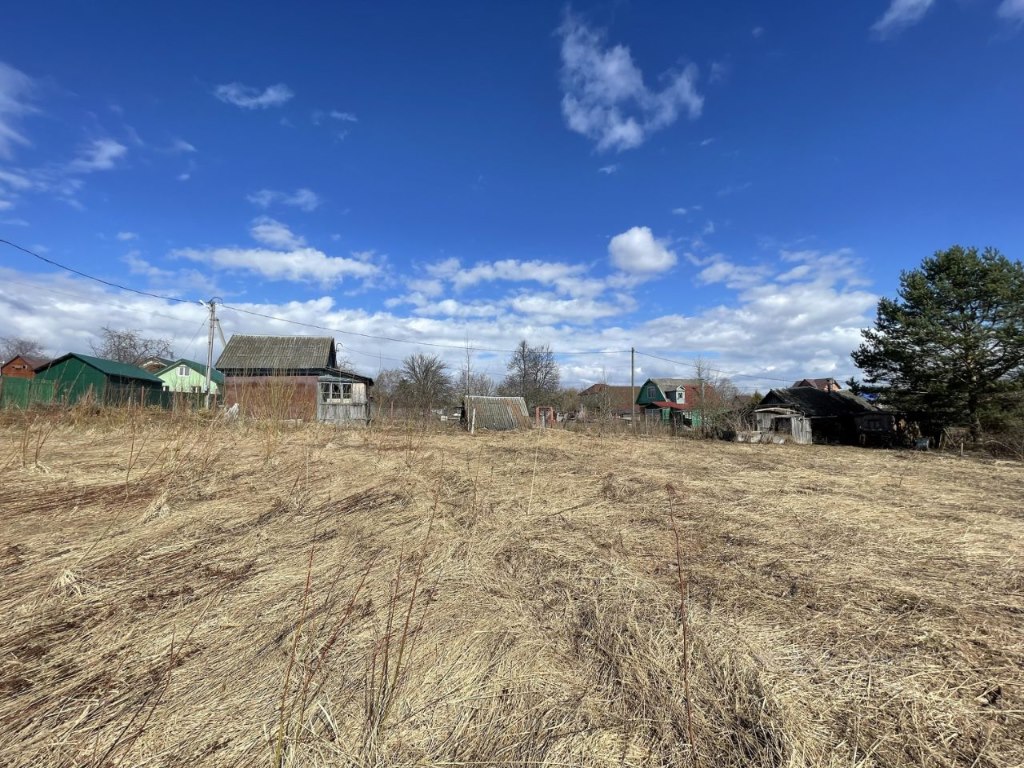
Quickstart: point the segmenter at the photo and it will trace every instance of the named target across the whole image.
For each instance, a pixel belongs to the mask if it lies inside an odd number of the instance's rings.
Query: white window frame
[[[177,372],[178,377],[189,377],[189,368],[185,365],[180,365]]]
[[[321,402],[328,404],[350,402],[352,399],[352,384],[348,382],[321,382]]]

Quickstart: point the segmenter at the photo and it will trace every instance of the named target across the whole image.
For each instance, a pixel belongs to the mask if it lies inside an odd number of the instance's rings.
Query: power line
[[[16,285],[31,289],[31,290],[51,294],[57,296],[63,296],[82,301],[88,301],[94,299],[95,297],[82,294],[78,294],[66,291],[58,290],[51,287],[18,281],[4,278],[3,284],[8,285]],[[127,305],[114,303],[106,299],[110,307],[128,312],[138,310]],[[182,320],[182,318],[156,312],[147,312],[148,315],[176,321]],[[185,302],[190,304],[193,302]]]
[[[6,239],[0,238],[0,242],[34,257],[39,260],[63,270],[110,287],[140,295],[177,303],[194,303],[190,300],[157,294],[132,288],[85,273],[52,260]]]
[[[372,340],[407,344],[423,347],[464,351],[468,346],[472,351],[499,354],[513,354],[515,350],[429,342],[344,330],[327,326],[299,321],[245,309],[221,303],[222,308],[260,318],[343,335],[355,336]],[[143,296],[170,302],[187,304],[196,303],[195,300],[184,299],[136,289],[86,273],[55,261],[22,246],[0,237],[0,242],[27,254],[43,262],[73,274],[109,287]],[[592,351],[556,352],[555,357],[605,355],[626,355],[630,350],[596,350]],[[380,358],[380,355],[352,349],[354,353]]]
[[[750,374],[731,371],[705,366],[706,370],[713,372],[730,376],[756,379],[783,382],[790,382],[790,379],[783,379],[766,375],[758,374]],[[639,351],[635,354],[642,356],[687,367],[697,367],[697,361],[679,361]]]

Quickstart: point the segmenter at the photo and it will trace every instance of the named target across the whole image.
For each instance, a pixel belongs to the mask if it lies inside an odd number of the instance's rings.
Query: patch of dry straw
[[[0,436],[0,763],[13,766],[167,765],[984,766],[1024,765],[1024,575],[1024,471],[1018,466],[913,454],[838,448],[757,446],[545,432],[469,436],[396,429],[350,431],[144,419],[121,425],[81,419],[50,426],[44,441],[22,433],[46,425],[10,423]]]

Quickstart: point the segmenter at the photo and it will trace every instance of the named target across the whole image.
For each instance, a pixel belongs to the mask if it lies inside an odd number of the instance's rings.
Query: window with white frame
[[[352,397],[352,384],[341,382],[322,382],[320,386],[321,388],[321,398],[324,403],[336,403],[349,401]]]
[[[647,386],[646,398],[650,401],[654,401],[657,397],[657,387],[652,384]]]
[[[179,377],[187,377],[189,374],[189,368],[185,365],[180,365],[178,369],[177,373]]]

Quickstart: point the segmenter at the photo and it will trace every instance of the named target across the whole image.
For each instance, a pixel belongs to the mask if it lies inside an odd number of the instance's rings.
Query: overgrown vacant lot
[[[140,418],[122,423],[38,421],[23,440],[24,422],[6,422],[0,438],[0,766],[126,765],[483,765],[624,766],[675,765],[1009,766],[1024,765],[1024,470],[1018,465],[922,454],[815,447],[758,446],[544,432],[480,435],[378,429],[357,431],[164,423]]]

